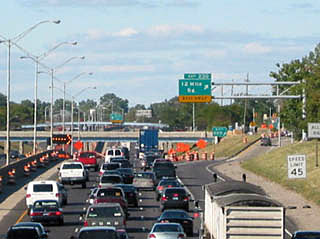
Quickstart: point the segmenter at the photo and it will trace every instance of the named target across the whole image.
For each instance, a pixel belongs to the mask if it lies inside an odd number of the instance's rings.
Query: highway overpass
[[[139,132],[137,131],[132,132],[108,131],[73,131],[73,139],[77,141],[80,140],[84,142],[95,142],[99,141],[108,142],[138,142]],[[198,131],[194,132],[190,131],[186,131],[182,132],[172,131],[174,132],[159,132],[159,142],[196,142],[200,139],[213,140],[212,132]],[[10,131],[10,141],[33,141],[33,131]],[[37,131],[37,141],[46,141],[50,136],[50,131]],[[6,131],[0,131],[0,141],[6,141]],[[61,134],[61,131],[55,131],[54,134]],[[71,134],[68,131],[67,134]]]

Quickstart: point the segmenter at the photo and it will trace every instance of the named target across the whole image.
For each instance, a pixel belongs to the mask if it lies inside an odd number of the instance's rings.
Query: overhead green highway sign
[[[122,114],[116,113],[112,113],[111,115],[110,113],[110,118],[111,122],[115,123],[119,123],[123,121],[123,119]]]
[[[206,80],[211,80],[211,73],[185,73],[184,75],[184,79],[191,79]]]
[[[180,80],[179,81],[179,101],[182,102],[211,102],[211,80],[188,79],[182,79]]]

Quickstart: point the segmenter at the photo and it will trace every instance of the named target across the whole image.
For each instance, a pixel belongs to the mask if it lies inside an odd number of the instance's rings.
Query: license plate
[[[178,200],[178,197],[173,197],[173,200]]]

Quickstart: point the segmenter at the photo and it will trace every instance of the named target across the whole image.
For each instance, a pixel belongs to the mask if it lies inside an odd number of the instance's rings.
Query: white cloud
[[[150,65],[104,65],[106,66],[101,66],[99,69],[100,72],[138,72],[153,72],[155,71],[155,67]]]
[[[204,56],[212,58],[221,58],[227,56],[227,51],[225,50],[206,50],[203,54]]]
[[[180,35],[186,33],[200,33],[204,32],[204,31],[203,27],[196,25],[174,25],[176,26],[170,25],[157,25],[148,30],[147,31],[148,34],[152,36],[167,36],[172,34],[176,35]]]
[[[271,47],[260,45],[262,44],[255,42],[251,42],[253,43],[249,43],[245,45],[243,49],[246,53],[253,54],[263,54],[271,52]]]
[[[138,31],[134,30],[136,29],[131,28],[126,28],[122,30],[113,34],[114,36],[125,37],[130,37],[134,35],[138,34]]]

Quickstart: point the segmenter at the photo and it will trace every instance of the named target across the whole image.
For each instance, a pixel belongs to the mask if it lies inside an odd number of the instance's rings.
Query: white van
[[[114,157],[118,157],[122,156],[122,154],[121,149],[117,148],[110,148],[106,150],[105,159],[105,163],[110,163],[110,159]]]
[[[45,180],[43,181],[34,181],[30,182],[26,188],[27,192],[26,197],[26,203],[28,210],[32,206],[33,206],[34,202],[38,200],[57,200],[61,206],[66,204],[67,202],[67,192],[63,185],[62,185],[56,181],[52,180]]]

